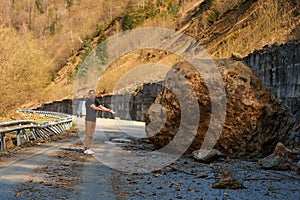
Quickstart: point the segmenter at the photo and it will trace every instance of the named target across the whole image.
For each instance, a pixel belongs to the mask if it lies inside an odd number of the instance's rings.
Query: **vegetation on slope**
[[[0,59],[1,63],[0,68],[1,79],[0,80],[1,89],[0,102],[0,116],[4,116],[17,109],[23,104],[34,99],[41,101],[45,101],[44,97],[40,95],[40,91],[47,87],[51,81],[51,74],[54,72],[52,59],[47,56],[38,46],[34,39],[29,34],[25,37],[21,37],[14,29],[1,26],[0,29],[0,50],[1,48]]]
[[[0,115],[6,115],[8,110],[19,108],[21,104],[46,102],[68,98],[72,98],[73,83],[78,71],[84,72],[82,62],[91,50],[95,49],[100,42],[122,31],[139,27],[155,26],[174,29],[193,37],[214,57],[229,57],[233,54],[247,55],[256,49],[260,49],[265,45],[275,43],[283,43],[291,39],[299,38],[300,32],[300,25],[299,0],[201,0],[117,0],[113,1],[107,0],[32,0],[20,1],[0,1],[0,24],[2,24],[2,37],[10,39],[3,40],[0,44],[8,47],[16,45],[18,40],[23,40],[24,44],[20,45],[19,49],[26,50],[30,56],[24,60],[25,54],[14,57],[14,61],[20,66],[17,74],[5,69],[16,67],[10,62],[1,62],[0,70],[5,71],[5,78],[3,72],[1,77],[2,85],[2,94],[0,98],[3,104]],[[103,82],[108,85],[113,85],[118,78],[123,75],[114,72],[124,73],[143,62],[132,59],[132,62],[120,62],[123,58],[119,58],[106,73],[117,75]],[[157,60],[157,62],[172,64],[173,57],[166,53],[166,56],[158,56],[162,61]],[[34,76],[34,84],[24,80],[22,85],[22,77],[27,73]],[[17,81],[24,87],[22,88],[4,86],[12,80]],[[148,52],[133,52],[132,56],[141,59]],[[14,90],[20,90],[23,95],[16,100],[3,100],[1,99],[16,99]],[[29,68],[30,59],[38,60],[39,65],[31,64],[34,70]],[[112,90],[102,85],[99,92]],[[2,50],[0,58],[5,61],[5,54]],[[42,71],[43,78],[33,74]],[[151,54],[160,55],[160,52],[155,52],[151,50]],[[28,108],[37,104],[28,104]],[[114,70],[115,67],[123,70]],[[128,58],[129,54],[123,56]],[[30,50],[35,51],[29,54]]]
[[[205,2],[195,9],[191,17],[184,21],[189,25],[182,31],[195,37],[204,48],[214,57],[230,57],[233,53],[237,53],[244,57],[256,49],[259,49],[268,44],[278,43],[281,44],[293,39],[300,37],[300,7],[299,0],[261,0],[241,1],[239,0],[231,1],[211,0]]]

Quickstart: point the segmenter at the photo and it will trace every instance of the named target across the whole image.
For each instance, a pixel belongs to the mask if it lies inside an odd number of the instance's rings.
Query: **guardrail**
[[[48,138],[51,133],[56,134],[56,135],[68,129],[72,126],[72,116],[67,114],[55,112],[45,111],[25,110],[21,110],[18,112],[29,113],[34,113],[55,118],[57,119],[48,122],[38,123],[34,121],[28,120],[19,120],[7,122],[0,123],[1,145],[1,150],[5,150],[5,137],[6,133],[15,132],[16,130],[17,140],[17,146],[21,145],[21,133],[27,142],[31,139],[35,140],[39,138],[45,139]],[[26,130],[29,130],[31,138],[30,138]]]

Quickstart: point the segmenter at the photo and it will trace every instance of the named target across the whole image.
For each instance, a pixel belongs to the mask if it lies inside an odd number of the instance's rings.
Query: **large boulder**
[[[146,133],[156,149],[163,149],[167,147],[168,151],[180,152],[180,149],[189,154],[196,150],[200,149],[202,145],[207,132],[213,130],[221,130],[221,134],[216,134],[208,139],[211,143],[215,144],[214,148],[231,157],[238,158],[244,158],[263,157],[271,153],[274,149],[277,143],[281,142],[288,147],[292,146],[295,140],[295,132],[293,131],[295,124],[295,120],[289,111],[280,100],[271,96],[269,91],[264,88],[260,80],[255,76],[251,70],[240,61],[226,60],[215,60],[215,62],[221,76],[226,94],[226,101],[221,101],[222,97],[215,96],[211,97],[210,93],[214,92],[218,94],[219,87],[212,86],[213,92],[206,84],[209,80],[209,84],[214,85],[215,74],[211,72],[211,77],[209,77],[210,71],[206,68],[204,73],[208,74],[208,79],[204,79],[202,75],[188,62],[180,62],[172,67],[165,80],[165,88],[155,101],[145,115],[146,127]],[[194,114],[184,115],[186,121],[191,122],[190,125],[186,123],[182,126],[182,112],[187,112],[181,108],[181,104],[188,104],[196,101],[191,97],[196,95],[197,99],[196,103],[198,110],[194,108]],[[212,112],[212,104],[215,110],[220,110],[220,116],[223,108],[226,115],[223,125],[221,116],[219,122],[215,120],[212,124],[211,119],[218,119],[218,112]],[[182,86],[187,84],[193,89],[193,93]],[[179,130],[185,133],[176,139]],[[170,145],[168,145],[175,137],[177,142]],[[188,148],[184,145],[189,144]]]

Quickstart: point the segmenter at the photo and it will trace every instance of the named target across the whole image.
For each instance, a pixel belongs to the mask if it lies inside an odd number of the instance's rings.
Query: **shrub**
[[[1,60],[0,69],[1,76],[0,81],[2,95],[0,95],[0,116],[7,116],[10,112],[14,112],[21,107],[20,106],[34,100],[43,99],[43,97],[38,95],[51,81],[53,79],[54,63],[39,47],[31,35],[20,36],[13,28],[1,27],[0,25],[0,46],[1,50],[0,59]]]

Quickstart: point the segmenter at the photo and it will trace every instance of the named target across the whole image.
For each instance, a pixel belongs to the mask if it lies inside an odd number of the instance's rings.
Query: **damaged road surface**
[[[300,199],[300,176],[294,170],[284,171],[263,170],[255,161],[248,161],[223,159],[207,164],[198,162],[191,156],[182,156],[168,165],[150,172],[140,173],[135,173],[128,170],[117,170],[106,162],[102,163],[96,155],[83,155],[82,150],[81,132],[70,134],[67,138],[54,142],[49,142],[28,148],[24,148],[10,156],[0,156],[0,199],[120,199],[292,199]],[[94,150],[101,153],[99,145],[103,138],[101,134],[106,134],[103,144],[116,146],[124,152],[136,152],[141,158],[153,150],[152,145],[144,137],[135,137],[139,134],[144,135],[144,124],[139,122],[118,121],[122,124],[114,124],[116,120],[104,119],[99,119],[95,137]],[[225,189],[230,187],[222,184],[229,180],[229,176],[234,180],[233,184],[240,186],[235,189]],[[84,119],[76,119],[80,131],[83,127]]]

